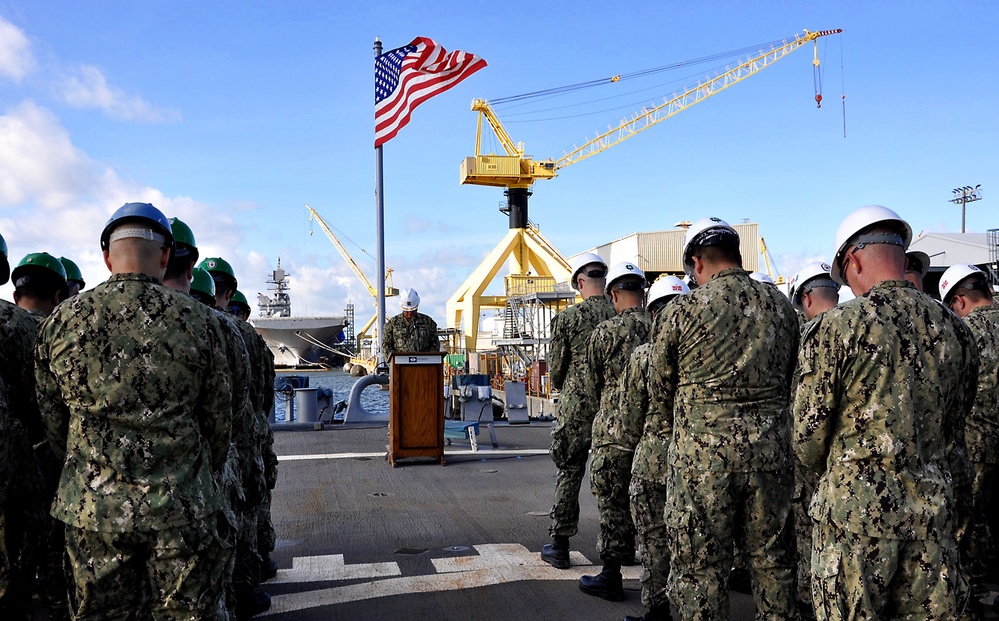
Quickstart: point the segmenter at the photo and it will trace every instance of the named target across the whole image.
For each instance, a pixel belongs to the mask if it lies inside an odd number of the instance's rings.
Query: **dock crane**
[[[570,275],[565,257],[549,243],[539,244],[537,238],[540,234],[530,223],[528,216],[528,201],[534,181],[555,178],[561,169],[602,152],[748,78],[810,42],[815,44],[813,71],[819,72],[817,39],[842,32],[836,30],[808,31],[769,49],[712,78],[702,81],[650,108],[645,108],[556,159],[536,160],[525,154],[524,145],[513,140],[487,101],[482,99],[473,100],[471,110],[478,113],[475,155],[464,159],[460,166],[460,183],[504,188],[508,203],[503,211],[509,215],[509,231],[504,238],[447,302],[447,325],[459,328],[466,319],[465,345],[468,352],[475,349],[480,309],[503,308],[507,296],[483,296],[484,291],[504,263],[511,259],[511,274],[527,275],[533,268],[535,274],[565,281]],[[483,118],[488,124],[506,154],[483,154],[482,149]],[[816,102],[821,105],[821,93],[816,91]]]
[[[356,262],[331,229],[317,212],[310,205],[304,204],[310,213],[310,220],[316,220],[328,238],[334,245],[353,272],[365,287],[373,299],[377,300],[377,289],[372,285]],[[366,336],[368,331],[377,319],[377,312],[362,327],[356,334],[358,344]],[[393,271],[390,267],[386,273],[386,297],[398,296],[399,291],[392,286],[391,276]]]
[[[772,258],[766,245],[764,238],[761,236],[759,240],[760,252],[762,254],[766,268],[766,274],[777,284],[784,284],[786,279],[781,275],[775,275],[773,269]]]

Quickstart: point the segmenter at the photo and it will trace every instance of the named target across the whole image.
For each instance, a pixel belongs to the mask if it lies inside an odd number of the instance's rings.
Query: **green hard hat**
[[[169,219],[170,224],[175,243],[175,256],[182,257],[193,256],[192,262],[196,262],[198,257],[198,251],[197,246],[193,232],[189,226],[179,219],[174,217]]]
[[[0,258],[0,285],[6,284],[10,275],[10,269],[8,259],[8,252],[6,243],[2,235],[0,235],[0,255],[3,255]]]
[[[80,270],[76,263],[65,257],[60,257],[59,260],[65,269],[67,281],[75,281],[79,283],[81,288],[85,286],[85,282],[83,278]]]
[[[66,284],[67,278],[66,270],[60,260],[47,252],[29,253],[24,257],[13,271],[11,275],[16,287],[27,283],[26,277],[29,277],[31,272],[42,269],[47,270],[44,274],[51,276],[50,272],[59,277],[63,284]]]
[[[199,267],[197,267],[192,270],[193,277],[190,289],[192,293],[198,292],[210,297],[214,300],[215,296],[215,284],[210,274],[205,270]]]
[[[234,293],[230,299],[228,310],[234,314],[238,314],[241,312],[250,312],[250,307],[244,294],[237,290]]]
[[[199,267],[206,270],[214,275],[224,275],[232,279],[232,283],[234,290],[237,286],[237,280],[231,265],[226,261],[219,257],[210,257],[203,260],[198,266]]]

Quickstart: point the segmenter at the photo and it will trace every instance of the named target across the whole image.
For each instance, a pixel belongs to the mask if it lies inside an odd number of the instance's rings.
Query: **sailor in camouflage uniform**
[[[612,267],[608,273],[605,291],[610,297],[617,315],[599,324],[590,335],[587,347],[588,375],[585,379],[586,401],[600,404],[593,421],[591,442],[593,454],[590,466],[591,491],[596,499],[599,516],[597,551],[603,563],[602,571],[596,576],[583,575],[579,580],[580,589],[585,593],[618,602],[624,598],[621,570],[622,564],[633,564],[635,559],[635,531],[628,494],[634,445],[626,446],[617,441],[622,422],[618,381],[632,351],[639,345],[648,341],[651,326],[643,307],[646,282],[644,274],[633,262],[623,262]]]
[[[962,565],[969,579],[975,602],[989,593],[984,584],[987,561],[995,546],[995,538],[999,533],[990,531],[989,520],[994,518],[994,487],[999,455],[999,359],[999,309],[993,305],[993,293],[986,274],[974,265],[958,264],[950,267],[942,276],[939,285],[940,299],[966,323],[974,338],[978,349],[980,364],[975,402],[966,423],[965,434],[968,455],[973,468],[971,508],[968,525],[959,525]]]
[[[248,321],[250,314],[250,308],[244,295],[237,290],[229,301],[228,312],[239,320],[239,325],[249,349],[254,352],[250,357],[260,361],[255,367],[260,375],[256,381],[261,389],[256,426],[264,463],[265,485],[264,498],[258,507],[258,551],[260,558],[260,581],[266,581],[277,575],[277,564],[269,557],[276,545],[276,536],[270,510],[272,491],[276,486],[278,460],[273,449],[274,441],[274,434],[269,422],[274,403],[275,368],[273,354],[264,340]]]
[[[224,338],[217,324],[191,298],[161,285],[173,243],[169,221],[148,203],[128,203],[114,213],[101,236],[101,245],[112,276],[104,283],[63,303],[42,325],[36,348],[36,373],[39,403],[50,444],[64,464],[51,514],[66,523],[66,544],[75,587],[71,595],[75,620],[129,619],[144,613],[156,618],[216,618],[221,592],[223,545],[217,535],[215,513],[221,507],[212,474],[225,464],[230,438],[231,387]],[[149,610],[140,610],[143,583],[149,584],[152,600]]]
[[[796,315],[787,298],[772,286],[754,281],[742,267],[738,233],[718,218],[705,218],[690,226],[685,237],[683,261],[700,286],[667,306],[659,319],[652,354],[652,398],[655,407],[672,412],[673,435],[668,457],[670,463],[665,518],[672,556],[668,595],[685,621],[728,619],[728,596],[725,581],[732,566],[734,545],[748,557],[758,619],[783,620],[796,618],[792,532],[790,528],[790,499],[793,483],[788,423],[790,386],[798,337]]]
[[[856,298],[825,312],[803,337],[798,366],[800,379],[794,406],[794,446],[801,463],[820,477],[809,509],[813,523],[812,574],[813,601],[818,619],[957,619],[966,604],[958,602],[962,584],[955,529],[960,517],[955,501],[956,485],[967,480],[969,466],[964,449],[964,422],[973,402],[978,375],[978,354],[972,336],[958,318],[903,279],[905,249],[911,238],[911,227],[894,212],[881,206],[866,206],[848,215],[838,229],[831,275],[837,283],[849,285]]]
[[[10,480],[6,496],[0,507],[0,618],[17,620],[30,618],[30,610],[34,565],[19,558],[27,543],[28,525],[32,520],[41,521],[45,516],[31,500],[30,489],[39,489],[41,475],[34,463],[33,438],[39,437],[44,442],[44,434],[37,407],[33,369],[33,349],[38,324],[31,314],[6,300],[0,300],[0,379],[5,383],[9,417],[9,440],[7,458],[11,464],[17,464],[17,476]],[[6,242],[0,235],[0,284],[6,284],[10,274]]]
[[[795,458],[794,487],[792,498],[792,508],[797,558],[797,594],[799,611],[804,619],[814,619],[811,592],[811,563],[812,521],[808,514],[809,505],[818,479],[811,470],[805,467]],[[831,266],[823,262],[814,262],[803,266],[790,282],[789,297],[795,309],[803,318],[801,334],[805,334],[821,314],[837,305],[839,301],[839,286],[831,277]]]
[[[230,264],[219,256],[203,259],[199,267],[207,271],[213,280],[215,293],[214,306],[221,321],[232,334],[233,340],[246,356],[248,411],[244,420],[245,446],[240,451],[240,476],[243,481],[243,498],[240,504],[240,526],[233,578],[237,618],[244,619],[270,609],[270,595],[260,588],[261,555],[260,551],[261,513],[270,526],[270,495],[264,454],[272,451],[273,439],[267,419],[267,414],[262,412],[265,390],[274,384],[273,359],[267,361],[256,346],[263,341],[252,327],[226,312],[229,302],[237,289],[238,281]]]
[[[668,468],[667,454],[672,432],[672,410],[666,417],[662,411],[652,409],[649,394],[649,380],[652,343],[645,343],[635,348],[619,380],[621,424],[614,435],[614,441],[622,446],[633,448],[634,452],[629,490],[631,512],[637,534],[638,548],[644,565],[640,580],[642,585],[642,603],[649,609],[643,617],[626,616],[624,621],[669,621],[671,617],[667,586],[670,564],[664,517]],[[690,293],[687,285],[676,276],[663,276],[653,283],[648,292],[647,312],[654,318],[658,318],[663,307],[678,296]],[[655,335],[657,322],[653,322],[651,334]]]
[[[54,496],[61,468],[45,439],[42,422],[36,411],[29,426],[32,449],[25,479],[18,482],[17,496],[30,507],[25,532],[26,538],[22,543],[18,555],[17,572],[25,575],[23,582],[27,587],[22,591],[15,591],[12,595],[20,599],[24,608],[30,605],[32,594],[37,590],[48,611],[50,621],[61,621],[69,618],[64,557],[64,525],[47,513]],[[69,293],[65,267],[61,261],[46,251],[27,254],[11,272],[11,280],[15,286],[14,299],[18,306],[28,312],[35,323],[33,338],[37,333],[37,327]],[[36,571],[40,579],[36,584]]]
[[[569,569],[569,538],[578,532],[579,503],[578,496],[585,473],[591,441],[593,420],[598,404],[586,400],[585,381],[587,375],[586,352],[589,336],[598,324],[614,316],[614,308],[603,294],[607,265],[597,254],[585,253],[574,261],[570,282],[583,298],[583,303],[570,306],[556,315],[552,321],[547,361],[551,387],[559,391],[556,420],[553,426],[550,453],[557,470],[556,486],[549,531],[553,542],[542,547],[541,559],[559,569]]]
[[[400,305],[403,312],[387,320],[384,327],[382,343],[382,350],[386,361],[396,352],[435,352],[440,350],[440,344],[437,334],[438,327],[432,318],[417,311],[420,303],[420,298],[415,289],[405,289],[400,294]]]

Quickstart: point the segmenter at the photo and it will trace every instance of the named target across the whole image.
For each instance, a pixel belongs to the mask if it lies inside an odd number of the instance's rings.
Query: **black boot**
[[[271,603],[269,594],[265,592],[258,587],[249,587],[241,588],[237,587],[236,600],[236,617],[238,621],[245,621],[256,615],[266,611],[270,609]]]
[[[541,556],[542,560],[556,568],[561,569],[567,569],[570,567],[569,552],[569,538],[565,536],[554,536],[551,544],[545,544],[542,549]]]
[[[636,553],[635,546],[636,548],[635,534],[627,535],[626,542],[629,550],[622,556],[621,561],[622,566],[632,566],[636,565]]]
[[[277,564],[268,555],[264,555],[261,560],[259,573],[260,575],[260,582],[264,582],[275,577],[277,573]]]
[[[640,617],[626,616],[623,621],[672,621],[670,609],[668,604],[663,604],[661,605],[653,606],[644,616]]]
[[[589,595],[593,595],[611,601],[620,601],[624,599],[624,594],[619,561],[608,561],[604,562],[601,572],[595,576],[583,575],[579,581],[579,587],[581,591]]]

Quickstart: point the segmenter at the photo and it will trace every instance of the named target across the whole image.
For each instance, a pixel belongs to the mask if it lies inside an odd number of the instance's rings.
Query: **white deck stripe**
[[[326,460],[360,458],[386,458],[387,452],[332,453],[297,455],[278,455],[278,461]],[[549,449],[526,449],[522,450],[510,449],[497,449],[481,448],[477,451],[466,450],[445,450],[445,456],[454,455],[467,455],[484,457],[503,455],[549,455]]]
[[[272,596],[270,610],[259,616],[265,616],[375,598],[420,593],[430,593],[460,590],[521,581],[577,581],[582,575],[594,573],[595,567],[579,552],[571,552],[572,568],[564,570],[556,569],[543,562],[537,552],[531,552],[519,544],[486,544],[474,546],[480,555],[474,556],[433,559],[438,574],[400,577],[290,594]],[[640,578],[641,566],[622,568],[623,579],[636,580]]]

